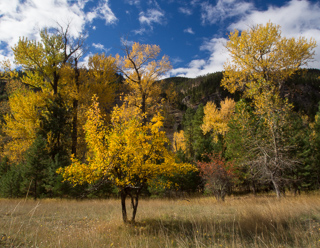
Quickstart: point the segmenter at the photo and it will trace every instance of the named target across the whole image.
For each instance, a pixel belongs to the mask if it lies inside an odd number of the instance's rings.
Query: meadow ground
[[[212,197],[173,200],[163,199],[148,199],[140,201],[135,224],[123,224],[121,217],[120,199],[101,200],[85,200],[81,201],[71,200],[46,199],[37,201],[20,199],[0,199],[0,247],[160,247],[301,247],[320,247],[320,194],[310,194],[295,197],[291,196],[278,200],[272,195],[264,196],[227,197],[225,202],[218,202]]]

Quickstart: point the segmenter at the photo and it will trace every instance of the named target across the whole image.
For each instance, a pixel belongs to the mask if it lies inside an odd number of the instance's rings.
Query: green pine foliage
[[[21,166],[13,164],[11,164],[7,157],[4,157],[1,162],[0,165],[0,197],[13,198],[19,197],[23,196],[23,191],[22,189],[23,185],[22,183],[23,179]]]

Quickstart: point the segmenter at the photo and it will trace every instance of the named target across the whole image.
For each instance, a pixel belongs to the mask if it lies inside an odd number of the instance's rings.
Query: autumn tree
[[[40,128],[41,121],[40,120],[41,114],[45,104],[44,93],[31,91],[23,85],[18,83],[16,89],[9,96],[9,102],[10,112],[5,115],[4,118],[5,123],[3,127],[4,134],[11,138],[4,144],[4,155],[8,156],[12,161],[21,161],[23,157],[23,154],[34,141]]]
[[[256,25],[247,30],[240,32],[236,30],[230,33],[226,47],[232,59],[226,62],[224,66],[225,70],[221,84],[232,93],[238,90],[242,91],[245,97],[253,98],[258,97],[261,91],[270,90],[274,90],[278,95],[285,82],[285,80],[292,76],[299,68],[306,65],[314,57],[314,50],[316,43],[314,39],[307,40],[305,37],[299,37],[299,39],[282,37],[279,25],[269,22],[265,25]]]
[[[51,32],[47,29],[43,29],[40,33],[41,41],[30,40],[24,37],[20,38],[17,44],[12,48],[16,64],[20,65],[27,75],[23,79],[24,83],[33,87],[39,87],[44,90],[45,89],[51,91],[54,95],[58,94],[59,90],[62,86],[60,71],[67,63],[75,63],[83,53],[84,40],[84,36],[75,39],[69,35],[69,24],[65,29],[62,27]]]
[[[207,155],[209,162],[197,162],[197,166],[199,169],[201,177],[205,180],[205,187],[208,192],[213,193],[217,200],[221,200],[224,201],[225,197],[230,190],[234,176],[235,167],[232,162],[228,162],[219,154],[209,154]]]
[[[61,97],[62,89],[66,84],[74,84],[75,89],[79,89],[80,79],[80,71],[78,67],[78,62],[84,51],[84,35],[81,35],[77,38],[72,37],[69,30],[70,26],[69,24],[64,28],[59,25],[59,28],[54,30],[43,29],[40,33],[41,41],[30,40],[24,37],[20,38],[18,43],[13,47],[13,51],[16,63],[22,67],[26,75],[22,78],[22,82],[27,85],[34,88],[39,88],[44,92],[55,97]],[[72,134],[71,149],[72,153],[76,154],[77,140],[77,127],[78,98],[73,98]],[[63,72],[68,68],[72,68],[73,72],[73,80],[63,80]],[[57,116],[53,116],[54,118],[58,118]],[[54,142],[59,143],[59,141]]]
[[[84,151],[82,146],[83,134],[82,127],[85,121],[84,114],[86,107],[91,104],[90,100],[93,94],[97,94],[104,111],[110,112],[115,96],[116,67],[115,58],[103,54],[99,55],[97,54],[89,57],[88,68],[83,68],[79,66],[79,60],[85,51],[85,37],[82,33],[79,37],[73,37],[70,33],[70,26],[69,24],[64,28],[60,25],[58,29],[45,29],[40,32],[41,38],[39,42],[25,38],[20,38],[19,42],[13,48],[16,63],[21,66],[25,74],[22,78],[22,83],[28,86],[29,90],[41,93],[46,101],[44,109],[40,111],[46,118],[54,118],[51,120],[46,120],[47,123],[52,122],[59,122],[58,112],[63,112],[67,114],[69,119],[64,123],[71,127],[70,133],[70,139],[65,140],[61,140],[62,136],[66,138],[66,133],[52,134],[52,130],[48,130],[48,145],[58,146],[63,143],[70,152],[76,156],[78,155],[77,150],[81,149],[79,156],[83,156]],[[55,131],[61,131],[66,128],[55,129]],[[55,111],[48,115],[49,109]]]
[[[124,49],[125,53],[124,57],[117,57],[119,71],[124,75],[127,84],[130,88],[131,92],[128,96],[128,101],[131,106],[137,106],[141,108],[142,112],[150,114],[154,111],[154,107],[159,103],[159,96],[161,92],[161,84],[159,81],[171,67],[168,57],[164,55],[160,60],[156,60],[160,52],[160,47],[156,45],[151,45],[135,43],[130,48],[126,43]]]
[[[173,140],[173,151],[176,152],[180,152],[178,151],[185,152],[186,152],[186,141],[184,133],[184,131],[182,130],[179,131],[174,133]]]
[[[104,118],[101,113],[96,97],[87,113],[87,121],[85,125],[86,135],[86,139],[89,151],[86,164],[73,158],[73,163],[68,167],[59,170],[65,179],[77,184],[88,183],[98,185],[103,182],[108,181],[114,184],[119,190],[121,197],[122,214],[124,223],[128,221],[126,206],[126,197],[130,197],[133,210],[131,221],[134,222],[137,210],[139,197],[143,189],[150,183],[157,179],[159,175],[171,176],[175,173],[185,173],[195,168],[188,164],[177,164],[173,154],[166,147],[168,140],[161,129],[163,125],[163,117],[158,113],[154,115],[151,121],[144,122],[144,114],[139,107],[115,107],[112,113],[111,122],[109,126],[104,123]],[[166,186],[170,186],[170,182],[163,182]]]
[[[220,139],[223,144],[223,140],[229,128],[228,123],[234,112],[235,106],[235,101],[231,99],[227,98],[223,101],[221,101],[220,105],[220,109],[218,109],[214,102],[208,102],[204,108],[204,112],[203,123],[201,126],[201,128],[204,134],[210,133],[212,136],[214,141],[216,142]]]
[[[225,72],[221,84],[232,93],[236,90],[241,90],[245,96],[253,100],[254,113],[258,118],[261,128],[255,136],[255,141],[251,145],[253,150],[259,151],[260,155],[255,157],[255,159],[247,162],[260,166],[264,173],[264,176],[268,175],[279,198],[284,187],[283,178],[284,171],[297,165],[300,162],[289,154],[296,148],[289,141],[288,133],[284,132],[285,128],[288,127],[289,116],[292,111],[292,106],[287,100],[280,97],[280,93],[286,79],[293,75],[300,67],[307,64],[313,57],[316,44],[314,40],[308,40],[302,37],[297,39],[281,37],[280,27],[269,22],[265,25],[258,25],[254,26],[248,30],[240,32],[236,30],[229,35],[229,40],[226,46],[231,56],[231,60],[225,64]]]

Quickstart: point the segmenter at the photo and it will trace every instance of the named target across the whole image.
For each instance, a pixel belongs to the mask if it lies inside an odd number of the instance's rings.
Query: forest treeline
[[[319,189],[320,183],[320,88],[320,69],[300,69],[313,59],[315,42],[304,38],[290,39],[281,36],[279,25],[270,24],[255,26],[246,31],[231,33],[226,46],[232,58],[232,63],[225,63],[225,71],[206,75],[192,79],[179,77],[160,80],[171,68],[168,56],[158,59],[160,49],[157,45],[124,44],[124,56],[97,54],[90,56],[87,68],[80,66],[79,62],[84,50],[85,39],[81,37],[76,39],[70,36],[67,29],[42,30],[40,43],[23,37],[13,48],[16,63],[21,66],[19,71],[12,70],[6,61],[2,65],[0,88],[1,117],[0,197],[22,197],[28,195],[34,197],[101,197],[120,196],[122,200],[130,196],[133,207],[133,221],[140,195],[161,197],[191,194],[213,194],[219,199],[223,199],[229,193],[239,194],[275,191],[279,198],[291,189],[294,193]],[[123,220],[128,219],[123,205]]]

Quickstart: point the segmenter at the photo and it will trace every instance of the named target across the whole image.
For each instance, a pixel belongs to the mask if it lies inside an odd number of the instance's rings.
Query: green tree
[[[30,184],[30,193],[32,193],[35,200],[46,193],[45,188],[44,181],[47,176],[46,173],[47,173],[48,163],[50,163],[50,158],[48,153],[46,149],[46,139],[38,135],[31,146],[26,153],[25,157],[26,163],[24,170],[23,176],[25,181],[26,181],[26,185]]]
[[[294,184],[302,183],[302,179],[303,165],[304,161],[302,155],[306,148],[304,140],[307,133],[305,127],[298,115],[294,115],[291,110],[285,109],[273,108],[273,115],[268,112],[263,114],[259,114],[246,103],[241,100],[237,105],[235,114],[230,121],[229,125],[230,129],[226,136],[226,141],[227,147],[226,154],[228,158],[235,160],[238,165],[242,166],[244,174],[242,177],[249,182],[252,188],[256,189],[257,181],[264,183],[272,183],[278,197],[280,197],[285,191],[285,186],[294,186]]]
[[[23,193],[22,186],[23,188],[22,179],[22,175],[21,166],[14,164],[10,163],[8,157],[4,157],[1,162],[0,165],[0,196],[3,197],[7,197],[12,198],[17,197],[21,197]]]

